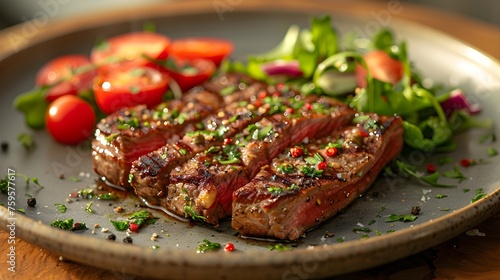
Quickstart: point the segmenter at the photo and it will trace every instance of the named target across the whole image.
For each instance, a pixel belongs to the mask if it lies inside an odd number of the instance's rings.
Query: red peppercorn
[[[295,147],[290,148],[290,155],[295,158],[299,157],[303,155],[303,149],[299,147],[295,146]]]
[[[229,251],[234,251],[235,249],[235,248],[234,244],[229,242],[230,243],[227,243],[224,247],[224,251],[231,252]]]
[[[431,163],[427,165],[427,172],[430,173],[435,173],[436,169],[435,171],[435,167],[434,164]]]
[[[306,103],[304,106],[305,109],[307,110],[311,110],[312,109],[312,105],[310,103]]]
[[[338,149],[334,147],[329,147],[328,149],[327,147],[326,154],[327,156],[331,157],[335,156],[338,152]]]
[[[223,145],[225,146],[231,144],[232,140],[229,138],[225,138],[223,141]]]
[[[294,113],[294,109],[290,107],[287,107],[285,110],[285,112],[289,114],[293,114]]]
[[[368,137],[369,135],[369,133],[365,131],[361,130],[359,130],[359,135],[362,137]]]
[[[261,91],[258,96],[260,98],[258,99],[263,99],[267,96],[267,92],[265,91]]]
[[[129,226],[130,231],[136,233],[138,233],[139,229],[139,225],[135,223],[130,223]]]
[[[327,163],[323,161],[321,162],[319,162],[317,166],[318,170],[323,170],[327,167]]]
[[[460,161],[460,165],[462,165],[464,167],[468,167],[470,164],[470,160],[468,159],[463,159]]]

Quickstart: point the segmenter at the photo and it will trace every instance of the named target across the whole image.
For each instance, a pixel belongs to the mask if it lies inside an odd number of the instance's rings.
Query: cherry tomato
[[[175,40],[170,45],[168,50],[169,54],[179,58],[187,60],[198,59],[200,58],[210,60],[214,62],[216,66],[220,65],[223,59],[231,54],[234,48],[233,42],[221,39],[197,37],[198,38],[187,38]]]
[[[105,113],[109,114],[114,112],[121,108],[144,104],[151,108],[162,102],[162,98],[168,87],[169,77],[155,69],[149,67],[128,65],[121,65],[109,69],[109,71],[103,72],[98,75],[95,80],[93,89],[98,107]]]
[[[81,98],[73,95],[66,95],[57,99],[50,104],[46,112],[45,121],[46,127],[48,131],[55,140],[64,144],[77,144],[85,140],[93,134],[96,118],[93,108]]]
[[[210,78],[216,70],[216,66],[212,61],[203,59],[196,59],[188,61],[181,61],[177,59],[172,59],[164,69],[178,84],[182,91],[185,91],[191,88],[201,84]]]
[[[368,53],[364,56],[365,61],[371,74],[373,78],[386,82],[390,83],[395,84],[401,80],[403,73],[403,67],[401,62],[395,59],[390,57],[386,52],[380,50],[376,50]],[[357,65],[355,71],[356,80],[359,87],[366,87],[366,69],[359,65]]]
[[[93,79],[96,74],[96,70],[91,63],[87,56],[74,54],[75,55],[66,55],[55,58],[44,65],[38,72],[36,78],[36,86],[48,86],[50,87],[46,93],[46,101],[51,102],[63,95],[76,95],[79,91],[91,88]]]
[[[134,32],[113,37],[107,40],[93,48],[91,54],[91,60],[93,63],[103,67],[110,64],[131,64],[144,66],[150,64],[152,62],[144,57],[156,60],[163,60],[168,56],[167,49],[170,44],[170,39],[163,35],[157,33],[147,32]]]

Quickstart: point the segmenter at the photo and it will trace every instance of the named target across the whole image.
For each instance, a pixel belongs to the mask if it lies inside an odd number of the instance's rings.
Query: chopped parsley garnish
[[[138,128],[139,126],[139,121],[137,117],[133,117],[127,120],[122,120],[118,122],[117,128],[120,130],[125,130],[133,128]]]
[[[323,170],[319,170],[314,167],[308,165],[304,165],[301,169],[300,172],[307,176],[314,177],[321,177],[323,172]]]
[[[277,169],[281,172],[284,173],[289,174],[294,172],[295,171],[295,167],[292,164],[288,163],[283,163],[279,165]]]
[[[296,190],[300,189],[299,188],[299,186],[293,183],[291,185],[283,187],[273,186],[269,186],[267,187],[267,191],[273,195],[278,195],[284,192],[288,192]]]
[[[400,160],[396,160],[392,163],[392,167],[396,170],[396,173],[402,176],[410,176],[420,180],[423,182],[436,187],[453,187],[453,185],[439,184],[438,180],[440,176],[440,173],[436,172],[432,174],[428,175],[421,175],[417,173],[417,167],[413,165],[408,164]],[[387,175],[394,175],[394,173],[389,165],[385,169]]]
[[[284,251],[291,250],[291,248],[283,244],[279,243],[277,244],[275,244],[268,247],[269,250],[272,251]]]
[[[68,219],[64,221],[58,219],[56,220],[50,224],[53,227],[59,228],[67,231],[71,231],[87,229],[85,223],[74,223],[74,220],[72,219]]]
[[[129,223],[126,221],[120,221],[110,220],[111,224],[113,225],[116,230],[120,231],[124,231],[128,229],[129,227]]]
[[[203,243],[199,244],[197,248],[197,253],[204,253],[208,251],[211,251],[220,249],[222,247],[220,243],[212,242],[204,238]]]
[[[154,224],[158,218],[153,217],[151,213],[145,210],[141,210],[141,211],[133,213],[129,216],[129,218],[130,222],[139,225],[139,227],[146,224]]]
[[[96,197],[100,200],[114,200],[116,199],[116,195],[115,195],[111,193],[102,193],[104,194],[100,194]]]
[[[230,95],[235,92],[238,88],[236,85],[230,85],[232,86],[228,86],[220,90],[220,94],[223,96]]]
[[[30,150],[35,147],[35,142],[32,136],[32,135],[25,133],[21,133],[18,135],[18,139],[19,141],[26,150]]]
[[[455,166],[454,167],[452,171],[448,171],[443,173],[443,176],[450,178],[458,179],[459,181],[460,182],[468,178]]]
[[[206,219],[206,217],[197,214],[193,207],[192,201],[189,201],[189,204],[184,205],[183,210],[185,217],[191,217],[191,219],[201,221],[205,221]]]
[[[376,221],[375,220],[371,220],[368,224],[369,225],[371,225],[375,223]]]
[[[21,208],[18,208],[15,210],[21,213],[25,214],[25,209]]]
[[[67,207],[66,206],[62,204],[57,203],[55,204],[54,204],[60,213],[65,213],[67,209]]]
[[[441,194],[437,194],[436,197],[438,199],[442,199],[448,197],[447,195]]]
[[[215,158],[222,164],[229,164],[238,163],[242,154],[238,146],[234,145],[227,145],[222,148],[222,154],[220,154]]]
[[[310,164],[314,165],[318,165],[317,164],[324,161],[324,159],[319,153],[315,153],[313,157],[308,157],[304,158],[304,162],[305,161]]]
[[[77,177],[70,177],[69,180],[73,182],[78,182],[82,181],[82,179]]]
[[[128,176],[128,182],[131,183],[133,181],[134,175],[130,173]]]
[[[345,241],[345,237],[339,237],[341,238],[337,238],[336,241],[338,243],[343,243]]]
[[[473,203],[483,198],[487,195],[482,188],[478,188],[480,189],[476,189],[475,192],[476,196],[472,198],[471,199],[471,203]]]
[[[159,218],[153,217],[151,213],[145,210],[140,210],[142,211],[135,212],[129,215],[128,220],[119,220],[121,221],[114,220],[110,220],[111,224],[115,227],[116,230],[123,231],[128,229],[130,224],[137,224],[140,228],[144,225],[150,224],[154,224],[158,219]]]
[[[442,211],[450,211],[450,208],[448,207],[444,207],[444,208],[440,210]]]
[[[488,147],[487,150],[487,154],[490,158],[491,157],[498,155],[498,151],[494,148],[492,147]]]
[[[84,188],[86,189],[82,189],[77,192],[78,197],[86,199],[90,199],[94,197],[95,194],[94,189],[90,188]]]
[[[86,205],[85,211],[91,213],[93,213],[93,210],[91,208],[93,203],[92,201],[90,202]]]
[[[250,137],[254,140],[262,140],[272,133],[273,125],[269,125],[259,129],[254,129],[252,132],[252,136]]]
[[[388,222],[394,222],[398,221],[407,222],[411,222],[415,221],[418,217],[419,216],[408,214],[404,214],[398,215],[396,214],[392,214],[388,216],[385,221]]]
[[[357,227],[359,228],[354,228],[353,231],[354,233],[358,233],[362,232],[363,233],[367,233],[372,232],[372,230],[366,227]]]
[[[105,137],[105,139],[107,142],[111,142],[115,139],[121,134],[119,133],[113,133],[109,135],[110,136]]]
[[[181,154],[185,156],[187,154],[187,150],[183,148],[179,149],[179,151]],[[164,155],[166,155],[165,153]]]

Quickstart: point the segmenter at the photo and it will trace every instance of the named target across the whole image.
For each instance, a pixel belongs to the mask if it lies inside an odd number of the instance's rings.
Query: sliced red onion
[[[451,113],[457,110],[465,109],[469,114],[477,114],[481,111],[481,107],[477,104],[471,104],[461,89],[456,89],[450,92],[450,97],[446,100],[440,103],[446,115],[450,117]]]
[[[268,62],[261,65],[261,69],[269,76],[279,75],[283,75],[291,77],[300,77],[304,74],[300,69],[299,62],[295,60],[273,60],[275,61]]]

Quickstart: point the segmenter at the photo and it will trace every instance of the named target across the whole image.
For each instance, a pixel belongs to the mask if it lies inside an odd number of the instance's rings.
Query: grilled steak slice
[[[395,117],[385,117],[372,114],[366,115],[361,114],[354,119],[354,123],[333,134],[307,144],[299,144],[298,147],[302,149],[303,155],[299,156],[296,147],[290,148],[273,160],[271,164],[263,168],[257,176],[248,184],[234,192],[233,198],[232,226],[243,235],[295,240],[305,232],[331,217],[344,208],[367,189],[385,165],[398,155],[403,145],[403,131],[401,118]]]
[[[149,109],[143,106],[123,109],[110,115],[98,124],[95,137],[92,143],[94,171],[106,179],[108,183],[127,187],[131,163],[141,156],[162,147],[169,142],[173,143],[183,137],[185,130],[193,130],[193,125],[230,103],[242,100],[248,100],[256,96],[259,91],[266,86],[262,83],[255,82],[249,83],[250,79],[238,74],[221,76],[184,95],[181,100],[174,100],[160,106],[155,110]],[[221,93],[214,90],[223,90]]]
[[[202,122],[194,124],[186,133],[182,139],[174,143],[169,143],[154,151],[140,157],[132,163],[131,174],[131,185],[135,190],[136,194],[142,197],[150,197],[155,196],[161,199],[166,193],[164,192],[165,186],[169,184],[170,173],[172,169],[184,163],[197,154],[211,147],[221,146],[226,138],[231,138],[242,130],[247,126],[263,118],[269,111],[269,106],[264,106],[257,108],[252,105],[238,103],[234,103],[206,118]],[[199,130],[194,130],[197,125]]]
[[[219,220],[231,215],[232,193],[249,182],[251,178],[257,174],[261,167],[270,163],[272,158],[279,154],[294,141],[300,141],[305,138],[313,138],[327,134],[339,127],[349,123],[356,113],[344,104],[332,99],[312,96],[302,99],[298,96],[291,98],[273,98],[263,101],[268,105],[272,104],[271,108],[279,107],[278,113],[266,117],[255,123],[248,126],[240,133],[231,138],[229,142],[222,146],[212,146],[197,155],[182,166],[171,169],[171,174],[166,173],[162,180],[154,183],[154,188],[143,182],[148,182],[146,178],[140,185],[132,183],[136,193],[143,198],[150,204],[160,206],[175,214],[189,216],[217,225]],[[132,172],[135,181],[134,167]]]
[[[132,161],[145,154],[166,144],[167,140],[182,133],[187,124],[199,121],[201,117],[211,114],[219,107],[222,102],[221,98],[217,93],[206,92],[188,95],[186,99],[181,101],[173,101],[155,110],[140,106],[120,110],[103,119],[97,126],[95,137],[92,142],[92,153],[95,172],[106,178],[108,183],[127,187],[128,175]]]

